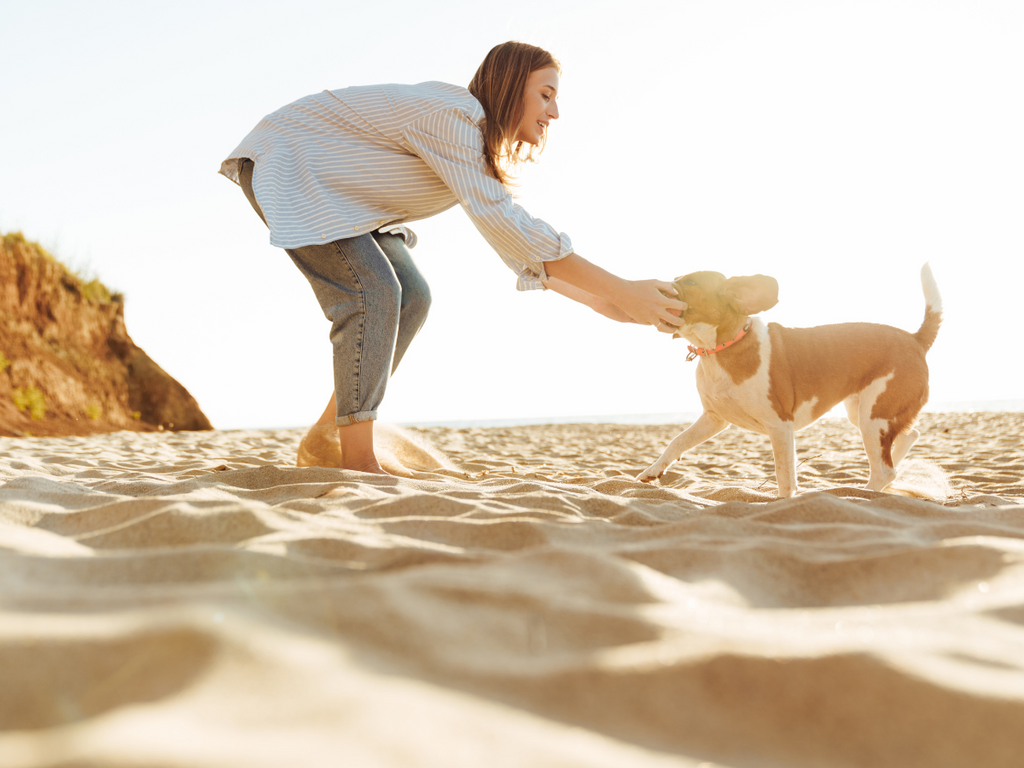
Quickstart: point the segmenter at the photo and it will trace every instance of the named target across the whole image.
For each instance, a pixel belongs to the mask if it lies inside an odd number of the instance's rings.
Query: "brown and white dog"
[[[920,272],[927,307],[922,327],[914,334],[890,326],[867,323],[849,323],[792,329],[750,317],[777,304],[778,284],[774,278],[761,275],[728,278],[711,271],[697,272],[675,279],[679,299],[689,306],[682,314],[683,324],[675,336],[691,341],[689,360],[700,357],[695,379],[703,408],[702,415],[671,442],[658,460],[637,477],[642,481],[656,480],[684,453],[733,424],[769,437],[773,448],[779,497],[791,497],[797,490],[794,434],[843,402],[850,421],[860,429],[871,469],[866,489],[881,492],[896,478],[896,467],[920,435],[912,426],[928,397],[928,370],[924,355],[936,339],[941,319],[941,297],[928,264]]]

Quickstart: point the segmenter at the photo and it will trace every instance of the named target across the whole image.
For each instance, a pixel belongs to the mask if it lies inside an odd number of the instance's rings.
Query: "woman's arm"
[[[637,322],[617,306],[606,300],[589,293],[555,277],[549,275],[546,287],[550,290],[582,304],[592,309],[602,315],[618,322],[633,323]]]
[[[675,298],[676,292],[672,283],[658,280],[629,281],[619,277],[573,253],[561,260],[545,262],[545,268],[549,276],[548,288],[586,305],[608,317],[625,322],[631,321],[644,325],[655,325],[662,332],[674,332],[682,322],[676,313],[686,308],[684,303]]]

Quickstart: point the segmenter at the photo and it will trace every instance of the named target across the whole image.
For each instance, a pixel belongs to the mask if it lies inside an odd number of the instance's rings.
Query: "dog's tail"
[[[926,310],[923,324],[914,335],[915,338],[925,351],[929,350],[936,338],[942,319],[942,301],[937,284],[928,263],[925,263],[921,271],[921,280],[926,303]]]

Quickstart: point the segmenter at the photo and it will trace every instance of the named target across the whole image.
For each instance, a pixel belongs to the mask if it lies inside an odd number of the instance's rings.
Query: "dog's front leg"
[[[674,438],[658,460],[636,478],[643,482],[649,482],[661,477],[670,465],[674,462],[686,451],[698,445],[719,433],[729,426],[729,422],[704,412],[693,424]]]
[[[772,444],[778,487],[778,498],[786,498],[793,496],[797,491],[797,473],[796,475],[794,424],[790,421],[783,421],[768,427],[767,432]]]

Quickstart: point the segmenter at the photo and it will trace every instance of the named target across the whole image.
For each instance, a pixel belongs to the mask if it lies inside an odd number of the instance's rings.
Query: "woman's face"
[[[558,71],[553,67],[536,70],[529,75],[525,88],[522,109],[522,117],[515,140],[537,146],[544,135],[550,121],[558,118],[557,96],[559,83]]]

